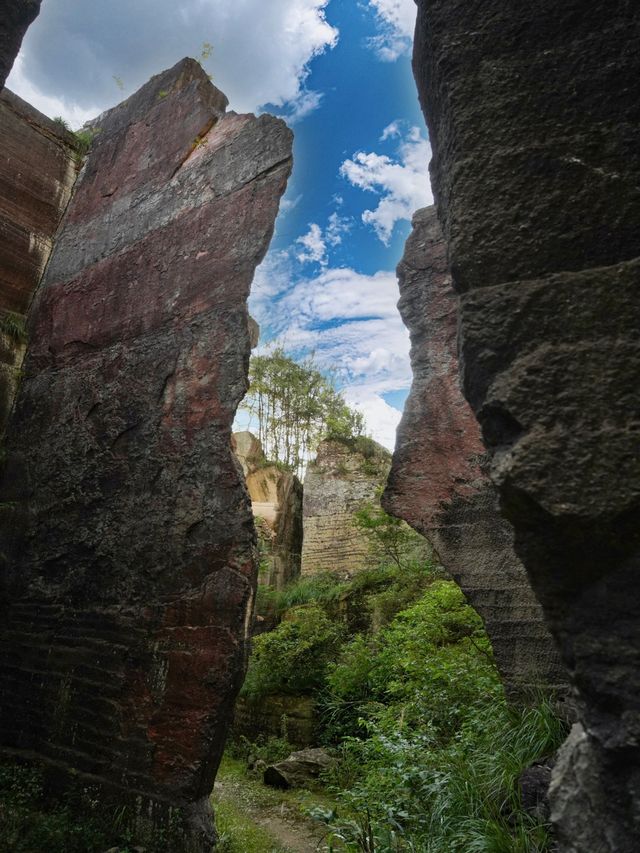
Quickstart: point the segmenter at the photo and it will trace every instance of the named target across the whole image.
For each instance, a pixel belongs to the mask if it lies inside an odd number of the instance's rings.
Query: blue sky
[[[427,176],[429,148],[411,74],[409,49],[415,13],[414,0],[218,0],[91,0],[43,0],[41,15],[28,33],[8,86],[48,115],[64,115],[75,127],[127,96],[150,76],[186,55],[198,56],[206,40],[214,47],[205,65],[236,111],[270,111],[287,119],[295,131],[294,170],[281,210],[270,252],[257,273],[249,308],[262,327],[261,348],[281,342],[294,356],[313,351],[321,367],[337,372],[347,400],[364,411],[369,432],[390,448],[411,379],[408,357],[409,340],[395,307],[398,296],[394,269],[402,253],[412,211],[432,201]]]

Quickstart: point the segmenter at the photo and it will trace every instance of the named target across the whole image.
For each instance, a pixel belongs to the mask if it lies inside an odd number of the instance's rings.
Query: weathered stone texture
[[[539,604],[530,587],[524,567],[514,552],[512,526],[499,514],[498,493],[486,474],[487,456],[477,422],[460,388],[456,340],[458,299],[452,287],[444,242],[434,207],[418,210],[413,219],[413,230],[398,268],[400,291],[399,311],[411,334],[413,383],[398,431],[396,451],[383,502],[386,510],[406,520],[432,543],[442,563],[483,618],[493,646],[496,661],[509,692],[522,696],[543,687],[565,692],[565,677]]]
[[[634,1],[508,4],[475,0],[419,0],[414,66],[434,150],[432,173],[438,210],[449,249],[454,287],[461,293],[459,342],[465,393],[481,423],[485,444],[491,452],[491,477],[499,487],[502,510],[513,525],[516,545],[577,691],[585,740],[573,740],[574,758],[560,761],[552,806],[561,851],[624,853],[635,851],[640,831],[640,595],[637,581],[640,559],[640,398],[637,379],[640,372],[640,157],[640,16]]]
[[[253,514],[257,521],[257,530],[261,548],[269,564],[268,574],[260,576],[260,582],[280,590],[300,574],[302,543],[302,485],[295,475],[269,463],[265,458],[260,441],[251,432],[246,431],[233,434],[234,451],[242,467],[251,501]]]
[[[366,534],[356,528],[353,522],[354,512],[377,500],[377,491],[384,484],[390,468],[391,456],[386,449],[372,442],[366,455],[353,444],[327,439],[318,448],[316,460],[308,465],[304,481],[303,522],[302,576],[327,571],[350,577],[370,563],[370,541]]]
[[[184,849],[207,850],[213,837],[209,799],[234,699],[242,679],[255,585],[255,536],[248,498],[231,447],[231,424],[246,387],[250,338],[246,300],[255,268],[265,254],[291,166],[291,135],[284,123],[269,116],[225,114],[226,98],[212,86],[196,61],[184,60],[96,121],[100,126],[30,315],[30,342],[23,381],[8,432],[8,460],[0,498],[18,505],[11,529],[3,532],[0,550],[8,559],[2,573],[0,752],[37,759],[102,786],[118,802],[154,803],[154,816],[182,806],[188,835]]]
[[[0,5],[0,90],[4,87],[6,79],[10,72],[21,45],[27,29],[37,16],[40,10],[41,0],[1,0]]]
[[[0,325],[7,311],[19,315],[18,320],[25,314],[50,254],[54,235],[68,203],[78,170],[72,135],[5,88],[0,94]],[[21,342],[4,335],[0,348],[0,434],[4,428],[14,395],[24,350]]]

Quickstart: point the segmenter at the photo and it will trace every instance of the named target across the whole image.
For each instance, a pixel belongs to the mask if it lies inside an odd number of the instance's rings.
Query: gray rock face
[[[459,342],[465,394],[480,421],[485,444],[491,452],[490,474],[499,489],[502,510],[514,528],[516,550],[525,566],[577,692],[585,739],[573,744],[572,773],[557,769],[551,807],[562,852],[632,853],[640,831],[640,603],[637,578],[640,567],[640,394],[637,380],[640,370],[640,227],[640,55],[637,49],[640,25],[636,3],[543,2],[529,5],[459,0],[420,0],[413,63],[434,151],[432,173],[439,215],[448,244],[454,286],[461,296]]]
[[[18,53],[27,29],[37,16],[40,10],[41,0],[4,0],[0,6],[0,89],[3,88]]]
[[[178,810],[184,830],[180,850],[208,851],[214,838],[209,799],[236,693],[243,678],[255,585],[255,535],[248,497],[231,446],[232,420],[246,388],[250,338],[246,299],[256,266],[266,251],[291,166],[291,133],[279,119],[225,113],[226,97],[212,86],[198,63],[185,59],[98,120],[99,129],[30,314],[30,346],[19,396],[7,433],[8,464],[0,488],[0,499],[16,506],[11,526],[2,531],[0,662],[0,753],[42,761],[62,776],[100,786],[104,800],[160,824]]]
[[[514,551],[512,526],[499,513],[498,494],[487,473],[488,458],[476,419],[460,388],[456,338],[459,300],[452,287],[443,237],[434,207],[418,210],[398,271],[401,315],[411,334],[411,362],[414,379],[398,431],[397,444],[382,505],[390,512],[406,520],[433,544],[443,565],[461,586],[470,603],[482,616],[493,645],[495,658],[509,693],[521,699],[543,688],[564,697],[567,682],[539,603],[529,585],[524,567]]]
[[[386,480],[390,466],[391,456],[385,448],[371,442],[367,456],[354,445],[334,440],[325,440],[319,445],[316,459],[308,465],[304,481],[303,522],[302,576],[328,571],[345,576],[351,576],[369,564],[370,539],[353,525],[354,512],[377,500],[377,492]]]

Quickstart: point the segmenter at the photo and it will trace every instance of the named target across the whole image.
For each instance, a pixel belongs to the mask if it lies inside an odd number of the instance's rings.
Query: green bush
[[[256,637],[253,642],[253,650],[247,675],[241,694],[250,700],[257,700],[266,695],[283,693],[296,694],[310,693],[322,685],[328,664],[336,656],[342,640],[342,628],[329,618],[317,604],[311,604],[292,609],[287,619],[271,632]]]

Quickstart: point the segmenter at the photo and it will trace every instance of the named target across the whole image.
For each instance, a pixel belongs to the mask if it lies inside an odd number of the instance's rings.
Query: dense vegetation
[[[421,545],[407,528],[372,506],[359,514],[357,522],[372,538],[372,568],[343,583],[329,573],[299,581],[283,591],[262,593],[260,607],[272,617],[284,617],[275,630],[254,639],[254,651],[243,693],[247,701],[262,702],[268,694],[309,694],[316,698],[323,743],[340,749],[341,763],[324,781],[336,805],[315,810],[314,817],[325,822],[332,849],[359,851],[423,851],[427,853],[538,853],[550,849],[547,828],[541,819],[522,811],[517,781],[522,770],[540,758],[552,754],[563,737],[563,728],[547,701],[529,709],[516,709],[507,703],[483,625],[454,582],[446,579],[429,560],[416,558]],[[287,746],[279,739],[249,749],[273,760],[281,757]]]
[[[264,453],[268,459],[300,475],[309,457],[323,438],[330,437],[349,439],[360,435],[364,428],[364,416],[348,407],[331,378],[320,372],[310,356],[300,363],[287,356],[282,348],[277,348],[268,355],[253,356],[250,363],[249,388],[242,406],[256,421],[256,428]]]

